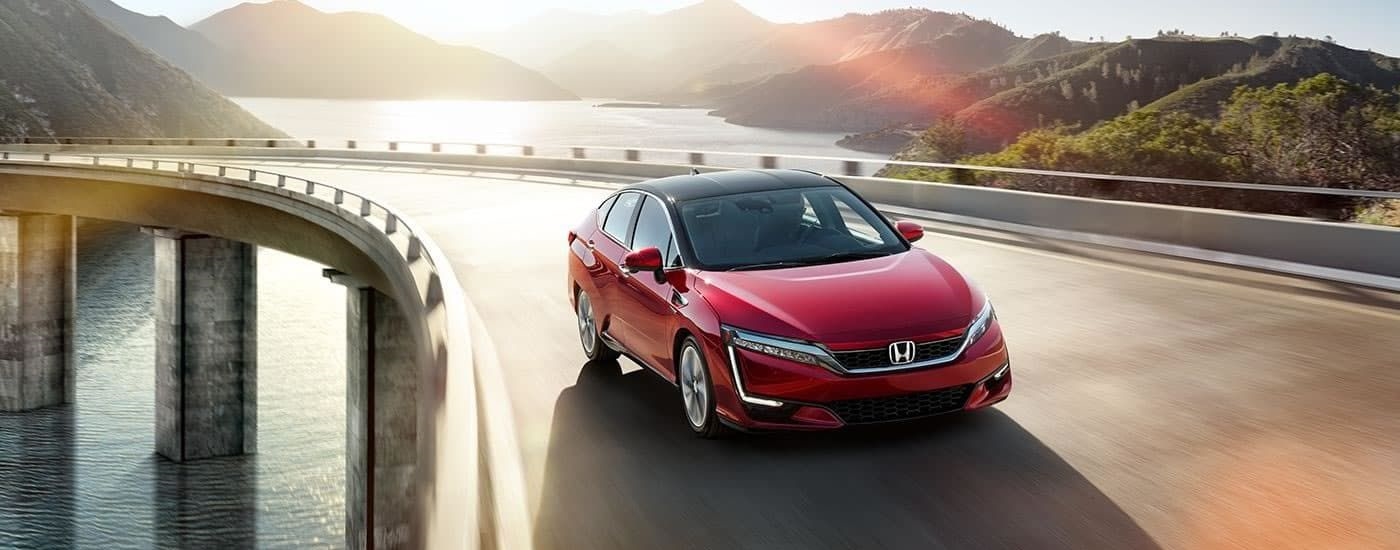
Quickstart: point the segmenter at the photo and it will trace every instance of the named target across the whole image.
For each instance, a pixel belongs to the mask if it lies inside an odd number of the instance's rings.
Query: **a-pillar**
[[[23,411],[72,402],[74,383],[72,335],[75,282],[75,222],[72,216],[0,213],[0,411]]]
[[[416,529],[413,523],[417,446],[416,442],[418,377],[414,343],[406,317],[392,298],[353,278],[328,269],[324,275],[348,288],[347,317],[347,440],[346,527],[347,547],[352,550],[413,547]]]
[[[250,244],[170,229],[142,228],[154,237],[154,300],[156,336],[156,452],[175,462],[256,452],[256,327],[257,289],[256,247]]]

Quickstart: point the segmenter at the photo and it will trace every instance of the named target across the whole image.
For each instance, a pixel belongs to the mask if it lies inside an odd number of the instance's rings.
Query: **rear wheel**
[[[697,436],[709,439],[722,436],[727,430],[717,417],[715,406],[714,389],[709,370],[699,347],[693,337],[687,337],[682,344],[677,365],[677,376],[688,425]]]
[[[615,360],[620,356],[619,352],[607,346],[601,338],[591,300],[587,293],[580,289],[577,299],[577,322],[581,343],[586,356],[591,360]]]

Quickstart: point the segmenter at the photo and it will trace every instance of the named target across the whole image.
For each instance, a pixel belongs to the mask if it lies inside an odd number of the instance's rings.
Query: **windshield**
[[[680,208],[681,220],[698,263],[713,270],[776,268],[827,263],[882,256],[905,251],[907,247],[880,216],[845,188],[833,186],[756,192],[701,199],[683,203]]]

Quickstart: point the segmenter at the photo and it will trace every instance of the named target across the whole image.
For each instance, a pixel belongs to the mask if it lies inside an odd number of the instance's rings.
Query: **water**
[[[297,138],[355,138],[367,141],[437,141],[548,146],[599,146],[776,153],[871,158],[834,145],[844,134],[825,132],[799,132],[743,127],[725,123],[721,118],[708,116],[705,109],[617,109],[592,106],[605,100],[529,102],[489,101],[376,101],[257,98],[235,98],[236,102],[257,116]]]
[[[264,248],[259,254],[259,454],[176,464],[154,454],[154,343],[152,307],[152,243],[133,226],[84,220],[80,227],[78,296],[75,344],[78,359],[77,404],[25,413],[0,413],[0,548],[332,547],[343,546],[344,446],[344,324],[326,321],[344,318],[345,290],[321,279],[318,265]]]
[[[84,220],[80,227],[78,296],[75,344],[78,358],[77,404],[20,414],[0,414],[0,548],[157,548],[341,547],[344,540],[344,289],[321,279],[318,265],[264,248],[259,254],[259,451],[256,455],[174,464],[154,454],[154,342],[152,312],[152,243],[132,226]],[[352,137],[364,140],[409,140],[698,149],[867,157],[835,146],[838,134],[765,130],[728,125],[700,110],[595,109],[591,102],[349,101],[266,99],[238,99],[239,104],[298,138]]]

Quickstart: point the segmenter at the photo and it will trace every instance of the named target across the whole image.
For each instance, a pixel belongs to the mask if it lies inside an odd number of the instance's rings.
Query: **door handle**
[[[585,242],[586,249],[593,250],[595,249],[595,243],[593,240],[589,240]]]

